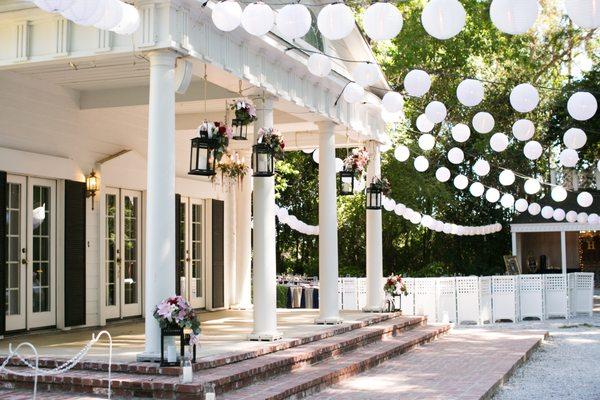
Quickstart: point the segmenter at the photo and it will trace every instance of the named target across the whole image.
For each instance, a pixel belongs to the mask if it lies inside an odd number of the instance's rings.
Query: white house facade
[[[259,111],[247,141],[234,141],[229,149],[248,162],[259,127],[277,127],[284,135],[288,150],[320,148],[320,218],[321,306],[319,322],[337,323],[337,256],[335,148],[368,142],[375,156],[368,176],[379,175],[378,146],[386,139],[377,90],[366,94],[364,103],[350,104],[338,96],[349,80],[351,64],[336,60],[332,73],[324,79],[310,74],[305,66],[309,53],[294,49],[274,31],[262,37],[250,36],[240,28],[228,33],[218,31],[209,19],[214,3],[191,0],[139,0],[134,3],[141,16],[141,26],[134,35],[124,36],[72,23],[60,15],[43,12],[28,1],[5,1],[0,4],[0,263],[5,267],[0,324],[2,334],[51,327],[66,329],[84,326],[103,326],[114,320],[149,315],[160,300],[177,292],[186,296],[195,308],[210,310],[251,307],[254,302],[254,340],[278,339],[275,314],[275,220],[274,177],[246,177],[240,184],[189,175],[190,142],[203,120],[228,122],[228,105],[237,98],[251,98]],[[373,278],[368,306],[375,310],[381,303],[381,211],[368,211],[368,274]],[[346,40],[330,43],[314,34],[314,41],[295,41],[294,46],[317,50],[346,59],[373,60],[368,44],[357,29]],[[156,355],[159,343],[158,324],[151,318],[146,318],[146,356]],[[100,184],[93,196],[86,192],[86,181],[94,170]],[[387,88],[383,74],[377,87]],[[186,90],[185,73],[192,75]]]

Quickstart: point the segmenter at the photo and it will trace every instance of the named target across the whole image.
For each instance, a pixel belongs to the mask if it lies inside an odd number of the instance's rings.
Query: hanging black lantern
[[[210,176],[215,175],[215,160],[214,155],[215,145],[214,141],[208,138],[208,131],[200,131],[198,137],[191,139],[190,165],[189,174],[191,175]]]
[[[366,190],[366,209],[375,210],[380,210],[381,208],[382,193],[382,189],[373,184],[371,184]]]
[[[247,138],[248,124],[245,124],[242,119],[234,118],[232,121],[232,125],[234,128],[234,133],[232,138],[235,140],[247,140]]]
[[[354,171],[344,169],[344,170],[340,171],[339,175],[340,189],[340,195],[345,196],[354,194],[354,185],[355,175]]]
[[[253,172],[253,176],[258,177],[269,177],[274,175],[274,157],[272,149],[268,146],[262,143],[253,145],[253,150],[252,162]]]

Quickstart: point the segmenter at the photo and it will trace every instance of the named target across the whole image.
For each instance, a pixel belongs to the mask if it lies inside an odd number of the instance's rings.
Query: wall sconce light
[[[94,170],[92,170],[89,176],[86,177],[86,197],[91,197],[92,199],[92,210],[94,210],[94,198],[96,193],[99,189],[98,184],[98,179]]]

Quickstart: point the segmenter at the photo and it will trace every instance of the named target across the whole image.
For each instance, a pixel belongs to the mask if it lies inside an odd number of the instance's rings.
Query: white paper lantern
[[[577,162],[579,161],[579,157],[577,151],[569,148],[561,151],[559,155],[560,164],[565,167],[571,168],[576,166]]]
[[[391,113],[382,108],[381,111],[381,117],[386,124],[392,124],[400,122],[404,116],[403,112],[401,111],[395,113]]]
[[[447,114],[447,110],[444,104],[438,101],[433,101],[427,105],[425,110],[425,114],[429,120],[433,123],[440,123],[445,119]]]
[[[597,112],[598,106],[596,98],[589,92],[575,92],[569,99],[567,104],[567,108],[570,115],[575,119],[579,121],[585,121],[591,119],[595,114]],[[600,9],[600,0],[598,6]]]
[[[393,211],[395,208],[396,204],[394,200],[389,198],[385,197],[385,201],[383,203],[384,209],[387,211]]]
[[[420,213],[415,213],[411,216],[410,221],[411,223],[415,224],[415,225],[420,223],[422,218]]]
[[[428,151],[434,148],[436,141],[434,136],[430,134],[424,134],[419,137],[418,142],[419,147],[423,150]]]
[[[465,189],[468,185],[469,183],[468,178],[464,175],[460,174],[455,177],[453,181],[454,186],[458,189],[461,190]]]
[[[536,141],[530,141],[525,144],[525,145],[523,150],[524,154],[528,159],[532,160],[536,160],[541,157],[542,153],[543,153],[543,149],[540,143]]]
[[[482,82],[474,79],[465,79],[458,85],[456,93],[458,99],[460,103],[468,107],[473,107],[479,105],[483,100],[485,91]]]
[[[363,24],[366,33],[372,40],[386,40],[391,39],[398,35],[403,26],[403,19],[402,15],[398,9],[394,4],[390,3],[377,2],[368,7],[362,16]]]
[[[600,0],[566,0],[566,10],[568,15],[575,24],[580,27],[586,29],[594,29],[600,27]]]
[[[444,222],[442,231],[446,234],[450,234],[452,229],[452,228],[451,224],[447,223],[445,223]]]
[[[74,0],[33,0],[34,4],[41,9],[47,12],[55,13],[59,13],[64,11],[70,7],[73,4]]]
[[[495,123],[493,116],[487,112],[479,112],[472,118],[472,125],[475,130],[480,133],[485,134],[490,132],[493,130]]]
[[[500,198],[500,193],[497,189],[493,188],[489,188],[486,192],[485,196],[487,201],[491,203],[493,203],[497,202]]]
[[[484,194],[485,190],[485,187],[479,182],[474,182],[470,185],[469,190],[472,196],[476,197],[480,197]]]
[[[218,2],[213,6],[211,17],[214,24],[219,30],[227,32],[234,30],[241,24],[242,12],[240,4],[234,0],[227,0]]]
[[[313,161],[318,164],[319,162],[319,149],[316,149],[312,154]]]
[[[437,180],[441,182],[446,182],[450,179],[451,175],[451,174],[448,168],[444,167],[439,167],[436,171],[435,175]]]
[[[577,222],[577,216],[578,216],[577,212],[573,211],[570,211],[566,213],[566,220],[571,223]]]
[[[423,156],[419,156],[415,158],[414,163],[414,167],[417,171],[422,172],[426,171],[429,167],[429,163],[427,159]]]
[[[278,30],[287,40],[292,40],[304,37],[310,30],[312,19],[310,12],[307,7],[302,4],[288,4],[278,10],[275,21]]]
[[[123,3],[123,13],[122,18],[120,22],[113,30],[115,33],[123,35],[130,35],[136,32],[140,25],[140,18],[138,10],[132,5]]]
[[[541,190],[541,186],[540,182],[536,179],[532,178],[530,178],[525,181],[524,185],[524,189],[526,193],[532,195],[537,193]]]
[[[344,162],[343,160],[339,158],[335,158],[335,167],[336,173],[342,171],[344,168]]]
[[[377,65],[372,63],[360,63],[354,68],[353,75],[355,82],[364,87],[370,86],[376,83],[379,78],[379,71]]]
[[[577,222],[583,224],[587,223],[588,221],[588,214],[584,212],[582,212],[578,214],[577,218]]]
[[[474,172],[479,176],[486,176],[490,171],[490,164],[486,160],[480,159],[478,160],[477,160],[473,166],[473,172]]]
[[[464,155],[463,151],[459,148],[455,147],[452,147],[448,152],[447,156],[449,161],[453,164],[458,164],[462,163],[464,159]]]
[[[541,210],[541,214],[543,218],[548,219],[552,218],[554,213],[554,209],[550,206],[544,206]]]
[[[554,186],[551,191],[551,195],[552,199],[556,202],[560,202],[564,201],[567,197],[567,192],[565,188],[561,186]]]
[[[422,114],[417,117],[416,124],[416,126],[418,130],[425,133],[429,132],[434,128],[434,124],[429,120],[425,114]]]
[[[600,159],[597,163],[597,170],[600,171]]]
[[[242,14],[241,21],[243,28],[249,33],[256,36],[262,36],[268,33],[273,28],[275,21],[275,16],[273,11],[269,5],[258,2],[256,3],[252,3],[247,5]]]
[[[64,10],[61,14],[66,18],[77,24],[84,26],[89,26],[99,22],[102,18],[104,13],[100,13],[101,9],[103,12],[105,4],[103,1],[93,0],[77,0],[72,3],[70,7]],[[119,6],[124,6],[125,4],[119,1]]]
[[[430,0],[424,7],[421,18],[422,24],[428,34],[438,39],[443,40],[451,38],[457,35],[464,27],[466,20],[466,11],[460,2],[456,0]]]
[[[113,30],[122,20],[124,11],[124,7],[121,6],[120,0],[104,0],[105,6],[100,20],[95,23],[93,26],[101,30]],[[241,14],[241,8],[240,11]]]
[[[515,181],[515,174],[510,170],[503,170],[499,175],[499,180],[500,184],[504,186],[508,186],[512,185]]]
[[[539,4],[537,0],[493,0],[490,9],[490,14],[492,22],[499,30],[505,33],[514,35],[517,34],[523,34],[533,27],[539,14]]]
[[[600,217],[599,215],[595,213],[591,213],[588,217],[588,223],[593,225],[600,224]]]
[[[354,189],[353,187],[354,192],[360,192],[364,190],[366,186],[366,183],[364,179],[360,179],[356,180],[355,178],[354,183]]]
[[[566,214],[564,210],[559,208],[558,208],[554,210],[553,215],[553,219],[559,222],[563,221],[565,218]]]
[[[496,152],[500,152],[504,151],[508,147],[509,141],[508,137],[503,133],[495,133],[490,139],[490,147]]]
[[[394,151],[394,156],[397,160],[401,162],[405,162],[409,157],[410,155],[410,151],[407,146],[402,145],[398,145]]]
[[[515,210],[521,213],[522,213],[528,210],[528,205],[529,207],[527,200],[520,198],[521,199],[517,199],[514,204]]]
[[[308,69],[310,73],[316,76],[320,77],[324,77],[328,75],[331,71],[332,67],[332,63],[330,58],[322,54],[318,53],[312,53],[308,59],[307,64]],[[223,4],[222,2],[217,4]]]
[[[382,99],[382,105],[384,109],[388,112],[392,113],[401,112],[404,106],[404,98],[400,93],[391,91],[385,94]]]
[[[535,132],[535,128],[534,124],[529,120],[525,119],[521,119],[516,121],[513,125],[512,129],[513,135],[517,140],[521,141],[525,141],[529,140],[533,137]]]
[[[577,199],[577,203],[582,207],[586,208],[592,205],[593,203],[593,196],[588,192],[582,192],[578,194]]]
[[[431,216],[427,215],[423,215],[421,221],[421,225],[423,225],[425,227],[429,228],[431,227],[433,223],[433,219]]]
[[[514,196],[510,195],[512,194],[504,193],[506,194],[502,195],[500,202],[503,207],[508,208],[512,207],[513,206],[515,201]]]
[[[528,83],[524,83],[526,84],[521,84],[512,89],[510,96],[510,102],[513,108],[517,111],[521,113],[527,113],[535,109],[539,102],[539,95],[537,89]]]
[[[358,84],[354,82],[350,82],[345,88],[343,92],[343,96],[346,102],[353,104],[362,101],[365,93],[364,88]]]
[[[404,87],[406,91],[410,96],[417,97],[421,97],[427,93],[431,87],[431,79],[428,73],[421,70],[415,69],[408,72],[404,79]]]
[[[453,139],[457,142],[461,143],[465,142],[469,139],[470,135],[470,128],[465,124],[460,123],[452,127],[451,134]]]
[[[587,140],[587,136],[584,131],[578,128],[569,128],[563,136],[563,142],[567,148],[576,150],[582,148],[586,144]]]
[[[541,211],[541,206],[537,203],[531,203],[530,205],[529,203],[528,212],[533,216],[534,216],[538,215]]]
[[[394,209],[394,213],[399,216],[402,216],[406,209],[406,207],[405,205],[401,203],[397,203]]]
[[[354,28],[355,24],[354,16],[352,11],[349,7],[342,3],[336,3],[325,6],[318,15],[317,22],[318,29],[324,37],[330,40],[339,40],[344,38],[350,34]]]
[[[90,14],[84,19],[78,19],[78,13],[87,11],[75,6],[75,3],[80,0],[77,0],[73,3],[73,7],[66,9],[62,14],[65,18],[69,19],[78,24],[84,26],[95,26],[102,23],[105,19],[109,8],[114,8],[113,14],[117,14],[119,17],[118,21],[111,25],[109,29],[114,31],[118,25],[121,31],[128,31],[122,27],[124,25],[134,25],[136,29],[139,24],[139,15],[136,9],[135,13],[130,10],[127,10],[127,16],[124,15],[126,8],[126,4],[121,1],[117,1],[99,0],[94,8],[94,12]],[[135,20],[137,16],[137,21]]]
[[[403,218],[407,220],[411,220],[410,219],[414,212],[411,208],[406,208],[405,212],[403,214]]]

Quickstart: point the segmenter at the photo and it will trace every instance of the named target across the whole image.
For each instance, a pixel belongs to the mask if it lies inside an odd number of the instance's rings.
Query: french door
[[[182,197],[180,205],[180,218],[178,230],[180,228],[179,254],[181,255],[180,264],[181,276],[180,281],[181,293],[190,303],[195,308],[203,308],[206,306],[205,287],[205,250],[204,217],[204,202],[201,200]]]
[[[56,182],[50,180],[8,175],[7,184],[7,224],[6,235],[7,253],[6,276],[7,280],[6,297],[6,326],[8,331],[37,328],[56,325]]]
[[[142,225],[141,204],[142,199],[141,192],[136,191],[108,188],[105,194],[105,213],[104,217],[105,229],[105,306],[107,319],[121,318],[133,316],[138,316],[142,314],[141,287],[142,283],[141,258],[142,251],[141,240]]]

